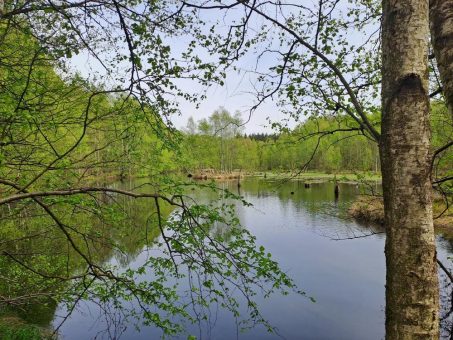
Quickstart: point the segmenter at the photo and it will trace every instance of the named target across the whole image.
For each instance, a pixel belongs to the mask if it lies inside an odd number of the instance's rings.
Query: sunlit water
[[[378,228],[361,224],[346,218],[345,213],[347,207],[359,192],[359,188],[354,185],[341,184],[339,199],[335,201],[333,183],[312,184],[310,188],[305,188],[303,182],[291,181],[284,183],[253,179],[242,181],[240,192],[254,207],[236,207],[241,221],[257,238],[257,243],[264,246],[296,282],[298,286],[317,302],[295,294],[287,296],[273,295],[267,299],[258,299],[262,313],[278,330],[278,334],[269,334],[261,325],[242,333],[234,318],[225,311],[213,309],[211,319],[198,325],[187,325],[187,333],[181,334],[180,339],[186,339],[189,334],[206,339],[360,339],[380,339],[384,338],[385,268],[384,246],[385,236]],[[160,330],[150,327],[142,327],[138,331],[132,323],[125,322],[118,313],[102,310],[94,303],[83,301],[61,327],[59,333],[62,339],[72,340],[97,338],[146,339],[157,339],[163,334]],[[445,259],[451,252],[451,243],[439,237],[439,257]],[[197,190],[193,194],[199,201],[206,201],[211,198],[204,190]],[[146,253],[135,257],[129,265],[134,267],[146,260]],[[54,320],[54,326],[59,325],[65,308],[59,307]],[[237,182],[217,184],[238,192]]]

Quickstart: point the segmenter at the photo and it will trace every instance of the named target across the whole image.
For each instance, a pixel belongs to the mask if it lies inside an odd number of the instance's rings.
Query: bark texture
[[[442,83],[443,91],[450,113],[453,120],[453,0],[430,0],[430,17],[431,39]]]
[[[386,297],[386,339],[439,339],[439,293],[434,232],[432,213],[432,194],[430,178],[430,141],[428,72],[429,0],[383,0],[383,25],[382,48],[383,58],[382,107],[383,113],[380,146],[382,165],[385,217],[387,235],[385,252],[387,268]]]

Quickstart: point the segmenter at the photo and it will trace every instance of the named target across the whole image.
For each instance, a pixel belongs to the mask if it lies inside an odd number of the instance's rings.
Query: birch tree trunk
[[[442,83],[444,96],[445,96],[450,113],[453,120],[453,0],[430,0],[430,15],[431,39]]]
[[[439,339],[439,293],[435,242],[432,215],[432,192],[430,178],[430,138],[428,76],[429,0],[383,0],[382,53],[382,108],[383,112],[382,125],[382,135],[380,143],[387,236],[385,249],[387,269],[386,288],[386,339]]]

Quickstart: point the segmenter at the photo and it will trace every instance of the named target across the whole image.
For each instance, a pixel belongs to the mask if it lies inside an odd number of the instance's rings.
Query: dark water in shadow
[[[316,302],[294,294],[286,296],[274,295],[267,299],[259,299],[261,311],[279,331],[279,335],[269,333],[262,327],[257,327],[243,333],[239,331],[234,318],[223,310],[213,310],[211,319],[198,325],[188,325],[188,334],[181,335],[179,339],[186,339],[189,333],[207,339],[350,339],[384,339],[384,296],[385,282],[384,233],[374,234],[378,228],[360,224],[344,217],[346,208],[360,191],[355,185],[341,185],[339,199],[335,200],[333,183],[312,184],[310,188],[304,188],[304,183],[295,181],[280,183],[254,179],[248,179],[242,182],[240,192],[254,207],[237,206],[237,213],[241,221],[257,238],[257,243],[263,245],[306,293],[315,298]],[[161,336],[160,330],[145,326],[139,331],[113,312],[107,319],[95,303],[83,302],[60,329],[61,339],[113,338],[120,333],[122,339],[155,339]],[[439,238],[439,254],[444,260],[452,251],[451,243]],[[214,194],[198,189],[192,195],[203,202],[211,199]],[[146,252],[135,257],[129,265],[136,266],[146,259]],[[218,184],[237,192],[237,183],[233,181]],[[56,315],[63,314],[64,310],[60,307]],[[56,316],[54,326],[61,320]]]

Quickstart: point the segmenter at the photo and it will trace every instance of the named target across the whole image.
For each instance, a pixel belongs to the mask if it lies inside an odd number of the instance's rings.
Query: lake
[[[284,296],[275,294],[266,299],[257,297],[262,314],[278,329],[278,334],[270,334],[261,325],[243,332],[239,329],[236,319],[221,309],[213,310],[210,318],[194,325],[187,325],[187,332],[175,338],[186,340],[189,334],[205,339],[377,339],[384,339],[385,279],[385,262],[384,251],[385,235],[379,227],[363,225],[346,217],[346,209],[360,192],[360,188],[352,184],[340,184],[339,200],[335,200],[333,183],[313,183],[306,189],[301,181],[275,181],[253,178],[242,180],[239,190],[236,181],[220,182],[216,185],[240,194],[254,206],[248,208],[237,203],[236,210],[242,224],[257,237],[257,243],[264,246],[307,295],[314,298],[315,303],[306,297],[295,294]],[[145,325],[138,331],[131,321],[124,320],[120,314],[92,302],[82,301],[60,328],[59,333],[62,339],[72,340],[97,338],[146,339],[160,338],[162,331]],[[453,243],[438,236],[439,258],[448,265],[447,256],[451,255]],[[136,267],[146,260],[148,252],[135,251],[122,265]],[[213,198],[213,193],[202,189],[197,189],[190,193],[197,201],[206,202]],[[52,326],[59,326],[65,311],[63,306],[58,306]],[[445,306],[450,298],[449,284],[444,290]],[[447,334],[451,323],[448,318],[443,325]],[[118,263],[118,258],[112,257],[110,261]]]

